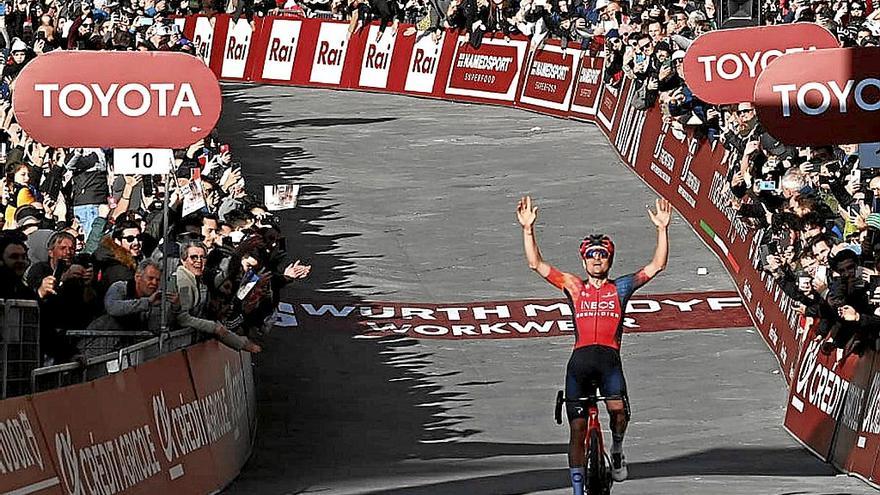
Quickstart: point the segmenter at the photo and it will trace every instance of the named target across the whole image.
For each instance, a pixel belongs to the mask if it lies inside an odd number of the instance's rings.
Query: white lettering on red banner
[[[810,341],[804,353],[802,364],[796,379],[794,393],[816,408],[832,418],[836,419],[846,399],[850,394],[849,389],[855,386],[818,361],[819,351],[821,346],[820,342]],[[848,420],[846,424],[854,430],[858,425],[858,415]],[[856,394],[864,394],[863,390],[856,390]]]
[[[24,410],[18,412],[17,416],[0,421],[0,474],[14,473],[37,466],[40,470],[44,470],[44,463],[37,438],[28,416]]]
[[[483,40],[481,47],[477,51],[470,45],[465,37],[459,37],[446,88],[448,94],[512,102],[516,94],[517,86],[527,43],[519,40],[507,41],[489,38]]]
[[[169,407],[163,391],[152,397],[153,411],[162,452],[168,462],[173,462],[194,451],[210,445],[232,432],[237,439],[247,422],[247,403],[244,380],[241,372],[233,374],[228,363],[224,367],[224,386],[200,398],[184,402],[182,395],[177,406]]]
[[[412,336],[452,338],[505,338],[567,335],[575,329],[572,317],[621,316],[617,300],[585,302],[574,312],[567,302],[549,300],[545,301],[512,301],[501,303],[482,303],[447,305],[409,305],[402,303],[377,303],[365,305],[317,303],[300,303],[287,309],[294,314],[299,328],[313,323],[325,328],[342,326],[362,334],[381,332],[403,334]],[[725,293],[712,293],[694,297],[682,294],[630,300],[627,305],[624,326],[635,331],[661,331],[667,329],[679,330],[728,326],[746,326],[750,322],[739,298]],[[652,316],[641,323],[637,318],[646,313]]]
[[[300,37],[302,21],[274,19],[265,57],[261,78],[284,81],[290,81],[292,77],[295,57]]]
[[[161,467],[156,456],[156,448],[149,425],[140,425],[134,429],[106,440],[100,440],[90,433],[91,443],[83,448],[74,444],[69,427],[53,436],[57,453],[60,477],[68,495],[82,495],[98,493],[107,494],[115,494],[136,486],[140,483],[160,473]]]
[[[564,50],[560,47],[550,45],[535,53],[533,57],[525,79],[519,101],[523,103],[564,112],[569,109],[578,52],[573,50]]]
[[[864,433],[876,435],[880,435],[880,373],[875,372],[871,382],[866,411],[860,429]]]
[[[880,79],[874,78],[867,78],[857,81],[850,79],[841,86],[837,81],[817,82],[809,82],[799,86],[795,84],[772,85],[772,91],[780,96],[783,117],[788,117],[792,116],[792,96],[795,96],[796,108],[803,114],[813,116],[821,115],[830,109],[834,112],[843,114],[847,113],[849,105],[854,104],[861,110],[869,112],[880,110]]]
[[[152,83],[147,86],[136,83],[131,83],[120,86],[117,82],[105,87],[94,83],[89,85],[74,83],[59,88],[59,84],[34,84],[34,90],[42,94],[41,113],[43,117],[52,117],[55,108],[68,117],[81,117],[90,113],[97,102],[101,117],[109,117],[121,114],[127,117],[138,117],[148,114],[163,117],[179,117],[185,109],[193,116],[201,116],[202,113],[190,84]]]
[[[319,32],[310,78],[310,82],[339,85],[340,84],[348,46],[347,25],[338,23],[322,23]]]
[[[226,42],[224,51],[223,64],[221,71],[221,77],[236,78],[240,79],[245,77],[245,70],[253,32],[250,24],[245,18],[241,18],[236,22],[230,21],[227,30]]]
[[[807,51],[816,51],[816,46],[790,48],[783,51],[777,50],[757,51],[751,54],[743,52],[733,53],[726,53],[719,56],[709,55],[697,57],[697,61],[703,65],[705,81],[712,82],[715,75],[726,80],[733,80],[742,76],[745,70],[748,77],[754,79],[759,75],[759,70],[765,69],[770,62],[785,54]]]
[[[492,71],[505,72],[509,70],[510,66],[514,61],[514,57],[503,57],[477,54],[467,53],[460,53],[457,58],[456,67],[467,69],[478,69]]]
[[[597,110],[598,102],[598,97],[601,86],[601,76],[604,59],[586,56],[582,56],[581,58],[577,81],[573,93],[570,109],[574,114],[591,115],[595,115]]]

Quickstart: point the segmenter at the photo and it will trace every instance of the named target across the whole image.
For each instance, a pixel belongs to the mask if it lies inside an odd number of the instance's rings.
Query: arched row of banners
[[[273,17],[254,19],[254,24],[222,16],[175,19],[197,46],[199,56],[221,80],[382,92],[519,107],[560,117],[596,123],[626,165],[673,205],[726,265],[758,330],[776,357],[790,388],[784,427],[821,458],[872,483],[880,473],[880,363],[875,352],[837,362],[839,355],[818,353],[814,328],[795,312],[793,302],[757,268],[757,237],[736,216],[725,185],[727,173],[723,147],[692,138],[677,139],[663,122],[658,108],[638,112],[629,105],[635,89],[628,79],[616,88],[603,84],[602,58],[552,44],[530,57],[527,39],[484,38],[480,49],[473,49],[462,34],[446,31],[436,44],[430,36],[423,38],[387,33],[377,42],[378,27],[372,26],[348,38],[346,23]],[[210,341],[88,383],[0,402],[0,494],[53,493],[79,495],[127,493],[206,493],[218,490],[235,477],[249,455],[255,428],[254,391],[249,358]]]

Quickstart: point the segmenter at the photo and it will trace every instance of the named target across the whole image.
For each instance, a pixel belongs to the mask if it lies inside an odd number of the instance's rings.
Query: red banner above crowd
[[[184,148],[209,134],[219,119],[222,101],[216,77],[201,61],[190,55],[166,52],[112,52],[56,51],[41,56],[29,63],[16,80],[12,99],[16,119],[28,134],[37,141],[54,147],[155,148]]]
[[[730,29],[709,32],[697,38],[688,49],[683,63],[685,76],[689,89],[702,100],[714,104],[728,104],[751,101],[755,84],[762,71],[775,59],[785,54],[839,47],[838,41],[830,32],[818,25],[809,23],[797,23],[784,25]]]
[[[876,142],[880,133],[880,120],[877,113],[880,107],[880,48],[848,48],[787,55],[774,62],[761,75],[755,88],[754,99],[759,119],[766,129],[778,139],[788,144],[803,146]]]

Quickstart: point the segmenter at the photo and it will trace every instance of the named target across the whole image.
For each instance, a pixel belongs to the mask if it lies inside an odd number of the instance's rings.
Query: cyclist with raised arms
[[[611,451],[613,480],[624,481],[628,475],[623,448],[624,436],[629,418],[629,411],[625,380],[619,353],[626,305],[633,292],[653,278],[666,267],[668,256],[668,227],[671,217],[671,205],[664,199],[656,200],[656,212],[648,208],[648,215],[658,231],[654,258],[638,272],[609,280],[608,274],[614,258],[614,244],[607,235],[592,235],[583,239],[579,250],[587,277],[585,280],[573,274],[562,272],[543,260],[536,241],[534,227],[537,217],[537,209],[528,195],[518,202],[517,217],[522,227],[525,252],[529,267],[566,294],[572,307],[575,327],[575,346],[567,366],[565,388],[566,397],[583,397],[594,391],[588,389],[592,382],[598,383],[601,395],[610,398],[605,402],[610,418],[613,441]],[[587,422],[585,409],[576,403],[568,403],[566,409],[570,427],[569,464],[574,495],[582,495],[584,489],[585,439]]]

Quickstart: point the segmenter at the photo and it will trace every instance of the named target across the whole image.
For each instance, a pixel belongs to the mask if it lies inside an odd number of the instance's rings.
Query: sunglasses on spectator
[[[129,235],[125,236],[122,236],[121,239],[131,243],[135,241],[139,241],[143,238],[142,237],[141,235]]]
[[[755,111],[753,110],[755,109],[748,108],[750,109],[740,109],[735,112],[740,115],[747,114]]]
[[[585,258],[600,259],[608,259],[610,255],[606,249],[602,248],[593,248],[587,250],[584,255]]]
[[[188,259],[194,261],[200,260],[204,260],[208,257],[204,255],[200,255],[194,254],[188,256]]]

